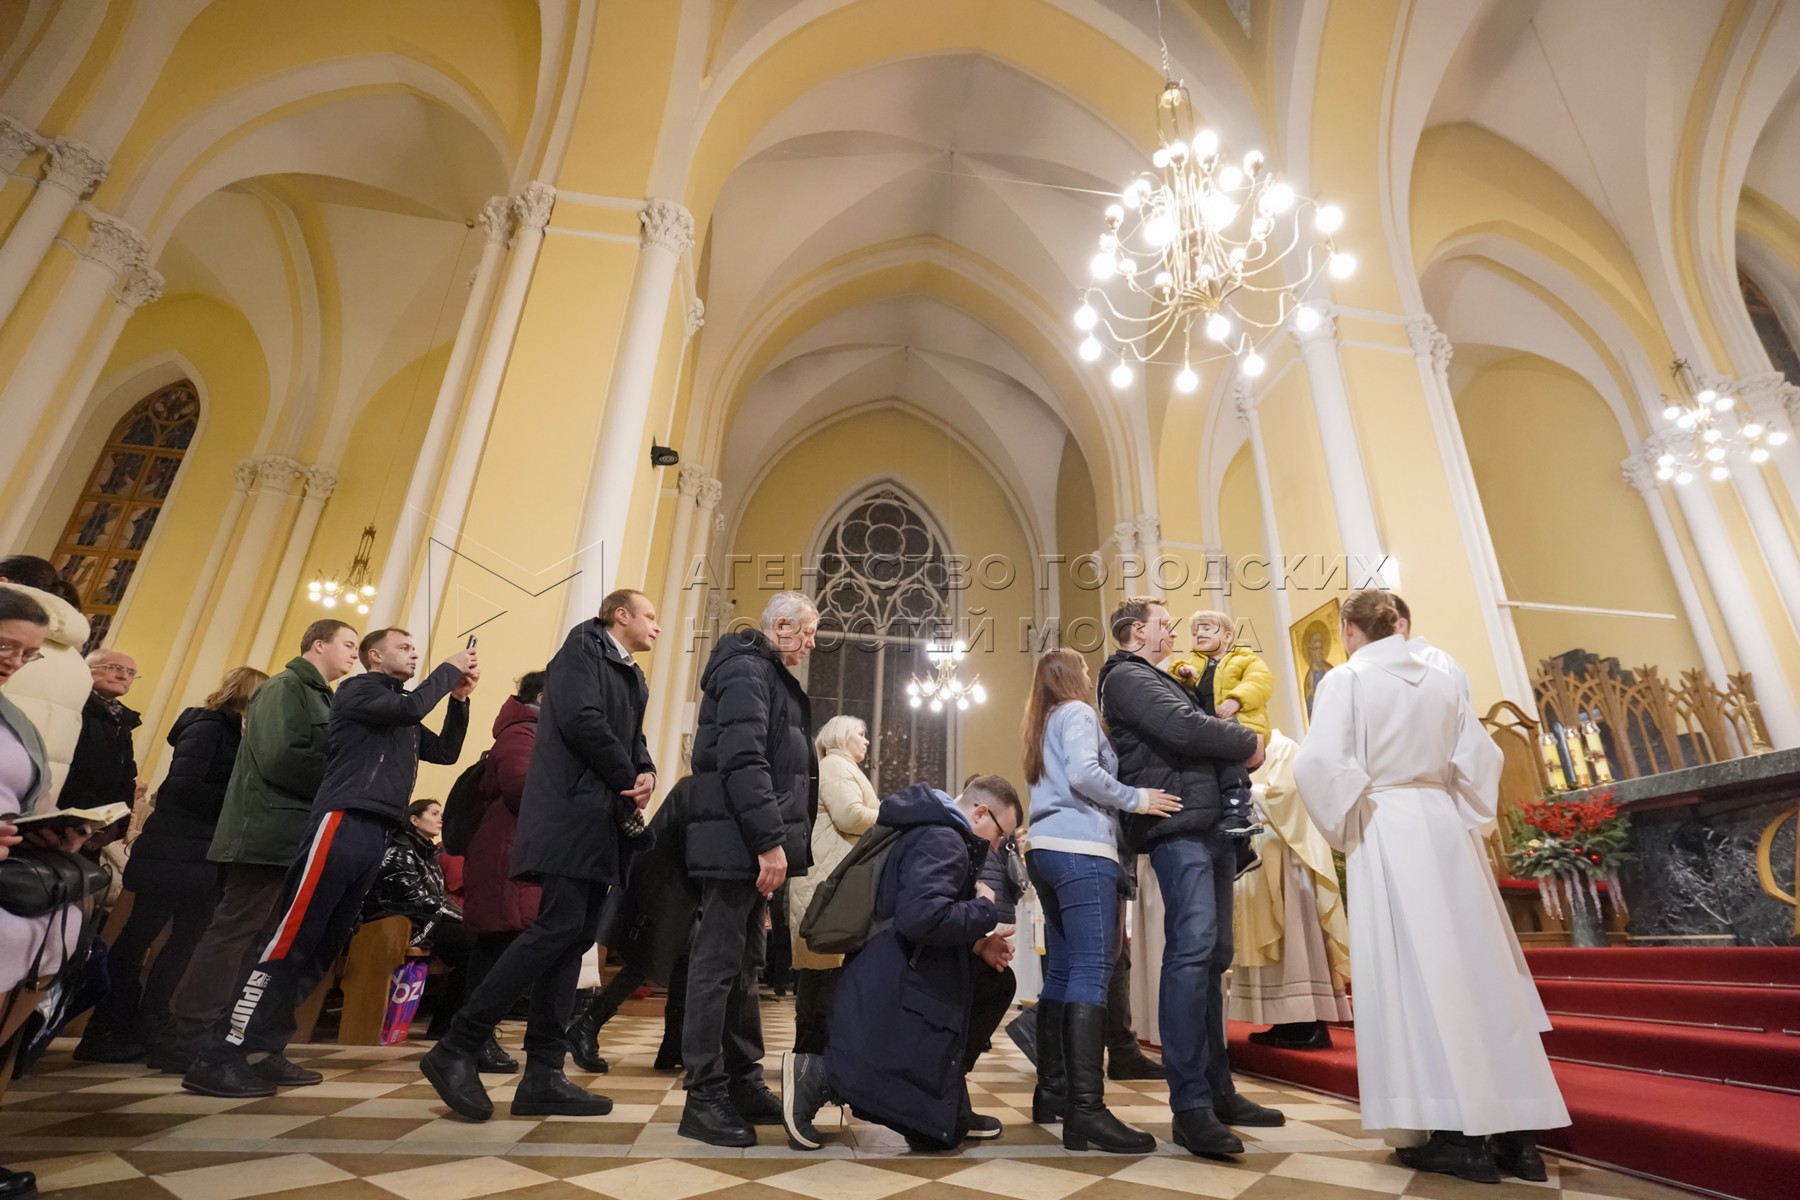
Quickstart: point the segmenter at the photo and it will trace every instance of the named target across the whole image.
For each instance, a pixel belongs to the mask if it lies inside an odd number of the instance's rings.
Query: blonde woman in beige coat
[[[861,835],[876,823],[880,800],[860,765],[866,758],[870,745],[865,722],[855,717],[840,714],[826,722],[814,739],[819,758],[819,810],[811,835],[812,865],[806,876],[788,882],[790,926],[794,936],[793,960],[796,971],[796,1053],[823,1054],[827,1041],[827,1020],[842,956],[812,953],[798,934],[802,918],[819,883],[830,875]]]

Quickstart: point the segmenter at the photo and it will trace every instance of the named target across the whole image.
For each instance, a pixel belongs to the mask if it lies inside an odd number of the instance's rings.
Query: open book
[[[74,828],[82,828],[91,831],[102,829],[130,817],[132,807],[123,803],[115,803],[94,808],[53,810],[25,815],[7,815],[0,818],[12,822],[22,831],[33,829],[59,830]]]

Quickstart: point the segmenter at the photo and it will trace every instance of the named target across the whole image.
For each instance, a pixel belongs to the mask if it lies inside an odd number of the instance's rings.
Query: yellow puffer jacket
[[[1214,674],[1214,710],[1227,699],[1236,699],[1241,707],[1234,720],[1267,738],[1272,730],[1268,706],[1273,690],[1273,676],[1267,664],[1249,648],[1234,646],[1221,657]],[[1164,666],[1191,692],[1204,672],[1207,664],[1206,656],[1194,651],[1173,655]]]

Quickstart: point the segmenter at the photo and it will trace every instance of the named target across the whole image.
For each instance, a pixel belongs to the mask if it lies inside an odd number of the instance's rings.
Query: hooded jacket
[[[217,869],[206,859],[218,823],[242,737],[243,719],[234,711],[191,706],[180,714],[166,737],[172,751],[168,774],[157,791],[155,807],[133,844],[123,879],[127,889],[205,898],[216,883]]]
[[[1128,651],[1119,650],[1101,668],[1098,684],[1102,712],[1118,762],[1117,778],[1131,787],[1160,789],[1181,797],[1182,810],[1165,818],[1129,815],[1124,818],[1124,837],[1139,851],[1168,838],[1202,836],[1214,829],[1221,811],[1218,766],[1248,759],[1256,749],[1256,734],[1246,727],[1202,714],[1175,678]]]
[[[493,723],[494,743],[486,758],[480,789],[481,816],[465,857],[463,883],[465,928],[472,935],[522,931],[537,914],[540,887],[511,879],[511,867],[517,835],[518,817],[527,775],[537,737],[540,709],[508,696]]]
[[[754,880],[758,873],[757,856],[779,845],[785,848],[789,878],[805,876],[811,861],[810,834],[817,814],[819,769],[812,741],[809,699],[768,638],[757,629],[727,633],[715,647],[701,678],[702,695],[691,765],[697,778],[686,844],[689,874],[700,879]]]
[[[81,650],[91,632],[88,620],[79,611],[51,593],[9,582],[0,585],[30,597],[44,608],[50,619],[41,659],[19,668],[7,683],[7,698],[37,728],[48,760],[49,780],[38,796],[37,807],[41,810],[55,808],[82,731],[82,714],[94,684]]]
[[[247,707],[244,731],[207,858],[214,863],[287,867],[297,855],[314,798],[325,775],[332,691],[318,668],[304,657],[297,657],[255,691]]]

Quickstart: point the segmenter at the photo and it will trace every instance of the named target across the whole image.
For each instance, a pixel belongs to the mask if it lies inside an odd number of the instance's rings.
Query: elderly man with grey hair
[[[92,678],[92,690],[83,711],[81,732],[59,799],[60,808],[92,808],[114,803],[133,805],[138,795],[138,776],[132,738],[141,721],[139,713],[122,703],[139,674],[133,657],[119,651],[106,649],[91,652],[86,659]]]
[[[686,831],[686,867],[701,891],[701,914],[691,945],[682,1051],[687,1074],[687,1096],[679,1133],[714,1146],[745,1147],[756,1144],[754,1124],[781,1124],[781,1108],[762,1076],[763,1043],[756,985],[766,946],[764,923],[768,902],[787,877],[805,875],[810,862],[810,832],[817,810],[818,766],[812,743],[809,701],[793,670],[812,649],[818,624],[818,609],[802,592],[781,592],[768,602],[758,628],[726,632],[717,644],[701,677],[702,697],[693,752],[692,812]]]

